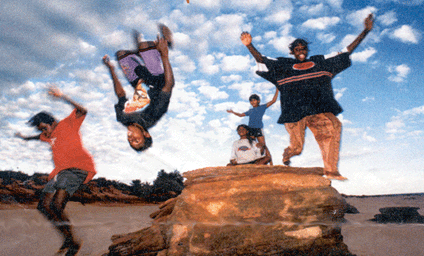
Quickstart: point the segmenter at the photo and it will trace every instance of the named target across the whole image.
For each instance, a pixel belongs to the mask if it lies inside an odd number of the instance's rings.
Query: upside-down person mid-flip
[[[109,70],[113,81],[114,90],[119,102],[115,105],[116,119],[127,127],[127,136],[130,146],[135,150],[139,152],[148,149],[152,144],[152,138],[148,129],[154,126],[163,115],[167,112],[170,101],[172,91],[174,84],[174,78],[172,68],[169,61],[168,50],[168,42],[165,38],[161,37],[154,42],[155,47],[160,54],[163,67],[163,75],[159,76],[153,76],[145,66],[139,66],[138,69],[142,70],[143,76],[138,77],[136,84],[147,83],[146,78],[154,80],[149,86],[148,94],[149,98],[149,104],[141,110],[132,112],[125,112],[125,104],[127,101],[126,94],[118,78],[113,65],[107,55],[103,56],[103,61]]]
[[[41,133],[34,136],[25,136],[17,132],[15,136],[25,140],[39,140],[50,143],[55,167],[48,177],[49,180],[43,189],[37,209],[48,219],[61,234],[64,239],[63,245],[57,253],[64,253],[66,250],[66,255],[76,255],[81,246],[81,242],[76,239],[73,233],[69,219],[64,211],[66,205],[71,196],[77,191],[81,184],[86,183],[91,180],[96,173],[93,159],[89,152],[83,146],[79,131],[82,123],[86,116],[87,110],[63,94],[59,89],[53,87],[49,89],[49,94],[66,102],[72,105],[74,109],[69,116],[59,122],[50,114],[46,112],[41,112],[32,117],[27,123],[32,126],[37,128]]]
[[[301,153],[303,148],[306,126],[312,131],[321,150],[324,164],[324,173],[328,179],[346,180],[346,178],[340,175],[338,168],[341,128],[341,123],[336,116],[343,111],[334,97],[331,80],[334,76],[351,65],[350,55],[373,27],[373,17],[371,13],[364,21],[364,31],[347,47],[346,52],[341,53],[336,56],[328,58],[322,55],[317,55],[307,58],[309,51],[307,42],[302,39],[297,39],[290,44],[289,49],[294,58],[282,58],[272,59],[261,55],[252,44],[252,36],[244,31],[241,36],[241,41],[248,49],[258,63],[265,65],[267,70],[257,72],[257,74],[275,84],[280,92],[281,113],[278,123],[284,124],[290,138],[290,145],[284,150],[283,163],[289,166],[290,158]]]

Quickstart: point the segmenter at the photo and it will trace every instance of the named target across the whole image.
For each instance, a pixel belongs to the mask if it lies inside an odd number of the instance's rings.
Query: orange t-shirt
[[[91,155],[83,146],[79,130],[82,123],[85,118],[85,115],[78,118],[76,116],[76,109],[74,109],[72,113],[67,117],[59,122],[53,131],[50,138],[47,138],[41,133],[40,140],[48,142],[51,146],[55,168],[50,174],[48,178],[49,180],[56,176],[60,171],[71,168],[77,168],[88,172],[88,175],[84,183],[88,182],[93,178],[96,173],[93,159]]]

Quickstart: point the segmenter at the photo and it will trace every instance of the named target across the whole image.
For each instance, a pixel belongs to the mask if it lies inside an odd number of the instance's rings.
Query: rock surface
[[[109,255],[288,255],[351,255],[343,241],[340,227],[347,205],[342,196],[331,186],[331,182],[323,177],[323,168],[296,168],[281,166],[264,166],[245,165],[239,166],[206,168],[184,173],[185,180],[185,188],[179,196],[168,201],[161,205],[159,211],[150,216],[155,219],[152,226],[136,232],[124,235],[117,235],[112,237],[113,244],[109,247]]]

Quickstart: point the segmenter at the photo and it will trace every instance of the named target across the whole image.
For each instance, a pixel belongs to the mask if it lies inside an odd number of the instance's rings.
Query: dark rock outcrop
[[[342,196],[332,187],[330,181],[322,177],[324,171],[320,168],[295,168],[280,166],[261,166],[246,165],[241,166],[206,168],[184,173],[185,180],[185,188],[179,196],[164,203],[159,210],[150,216],[155,219],[152,226],[136,232],[112,237],[113,244],[109,248],[109,255],[264,255],[351,255],[343,241],[339,224],[344,220],[344,215],[347,205]]]
[[[5,182],[0,178],[0,204],[9,205],[26,205],[38,202],[42,190],[47,182],[47,175],[38,175],[35,179],[31,179],[23,181],[22,180],[10,179]],[[111,185],[103,186],[95,180],[92,180],[76,192],[71,199],[71,201],[75,201],[83,203],[144,203],[145,199],[130,194],[129,192],[118,189]]]
[[[424,223],[424,216],[421,216],[417,211],[421,208],[415,207],[386,207],[388,208],[383,208],[379,209],[379,210],[381,214],[379,214],[375,215],[373,219],[370,220],[379,223],[397,223],[401,224],[406,223]]]

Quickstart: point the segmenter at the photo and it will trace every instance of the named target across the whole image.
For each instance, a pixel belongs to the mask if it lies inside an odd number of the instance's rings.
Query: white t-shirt
[[[242,139],[235,141],[233,144],[231,156],[231,160],[235,160],[239,164],[247,163],[253,161],[262,157],[261,152],[260,154],[260,149],[256,147],[257,142],[255,141],[252,142],[252,146],[249,142],[248,139]]]

